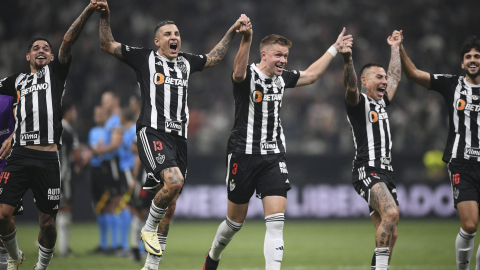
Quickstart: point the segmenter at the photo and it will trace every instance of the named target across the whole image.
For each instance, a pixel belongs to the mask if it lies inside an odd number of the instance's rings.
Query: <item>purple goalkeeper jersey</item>
[[[15,122],[13,112],[13,97],[5,95],[0,95],[0,148],[3,143],[11,134],[14,130],[15,126]],[[0,160],[0,173],[2,170],[6,163],[6,160]]]

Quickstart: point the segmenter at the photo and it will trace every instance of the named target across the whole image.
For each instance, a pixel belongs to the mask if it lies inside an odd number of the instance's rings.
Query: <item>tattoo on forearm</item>
[[[205,67],[211,67],[215,66],[222,60],[225,55],[228,48],[235,35],[235,30],[227,32],[227,33],[219,43],[211,50],[209,54],[207,54],[207,61]]]
[[[347,90],[357,89],[357,76],[354,69],[353,62],[351,60],[347,62],[344,62],[344,66],[343,81],[344,85]]]
[[[71,49],[74,43],[75,43],[84,27],[86,22],[92,14],[94,12],[90,10],[89,11],[88,6],[74,22],[71,26],[67,32],[64,37],[64,41],[60,49],[59,55],[59,59],[60,63],[65,64],[68,60],[70,56]]]
[[[100,17],[99,30],[99,36],[101,48],[107,45],[107,43],[111,43],[115,41],[112,34],[110,24],[110,19],[109,15],[103,15]],[[117,46],[114,50],[113,54],[116,58],[121,59],[123,58],[121,50],[121,46]]]
[[[39,212],[40,230],[39,234],[38,239],[39,244],[44,247],[49,249],[54,247],[55,245],[57,234],[55,224],[55,216],[46,214],[41,212]]]
[[[401,63],[400,56],[399,47],[392,47],[390,63],[389,62],[389,67],[387,75],[388,79],[388,86],[391,87],[396,87],[398,84],[401,78]]]

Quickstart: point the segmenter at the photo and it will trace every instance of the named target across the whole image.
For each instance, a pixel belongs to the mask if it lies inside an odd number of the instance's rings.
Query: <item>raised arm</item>
[[[336,41],[327,52],[324,53],[324,55],[311,65],[304,71],[300,71],[300,77],[296,85],[297,87],[299,86],[308,85],[314,83],[325,71],[331,62],[334,58],[334,54],[338,52],[341,42],[344,42],[345,45],[351,47],[353,42],[352,35],[344,36],[345,32],[345,27],[342,31]]]
[[[347,46],[343,41],[339,47],[338,51],[343,57],[344,66],[343,79],[343,83],[346,89],[345,99],[347,103],[351,106],[356,106],[359,102],[359,97],[360,93],[357,86],[357,76],[354,69],[351,46]]]
[[[404,45],[400,45],[400,49],[401,67],[405,75],[406,75],[407,79],[411,80],[420,85],[426,88],[430,88],[430,75],[429,73],[424,71],[418,70],[408,56],[403,46]],[[403,34],[402,36],[402,42],[403,40]]]
[[[387,41],[391,48],[391,57],[388,70],[387,77],[387,86],[386,91],[390,102],[392,100],[397,88],[399,83],[401,79],[401,69],[400,56],[401,36],[402,31],[394,31],[391,36],[388,37]]]
[[[236,33],[238,33],[241,25],[245,20],[247,18],[249,24],[250,20],[243,13],[238,20],[232,25],[220,42],[206,55],[207,59],[205,64],[205,68],[212,67],[216,66],[222,60],[225,55],[228,48]]]
[[[251,25],[246,19],[239,29],[239,33],[243,35],[239,48],[238,52],[235,59],[234,64],[233,80],[238,83],[244,81],[246,77],[246,70],[248,63],[249,55],[249,51],[251,46],[252,40],[252,33],[253,33]]]
[[[113,37],[111,30],[110,23],[110,12],[107,1],[90,0],[96,3],[99,7],[100,14],[99,33],[100,45],[102,50],[112,55],[121,60],[123,58],[121,50],[121,43],[116,42]]]
[[[11,144],[12,139],[15,134],[15,131],[12,131],[11,135],[0,145],[0,160],[5,160],[10,154],[12,149]],[[16,111],[16,107],[14,108],[13,109],[13,115],[15,115]]]
[[[61,64],[66,64],[70,57],[71,48],[78,38],[84,27],[86,22],[93,13],[96,7],[94,3],[91,2],[74,22],[68,30],[64,36],[62,43],[59,50],[58,59]]]

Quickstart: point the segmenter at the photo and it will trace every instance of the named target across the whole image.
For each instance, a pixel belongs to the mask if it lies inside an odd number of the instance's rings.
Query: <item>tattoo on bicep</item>
[[[354,69],[353,62],[354,61],[349,61],[348,63],[344,63],[344,67],[343,80],[344,85],[346,89],[357,89],[357,76]]]
[[[223,59],[230,44],[232,40],[235,35],[234,31],[231,32],[226,34],[222,40],[215,46],[209,54],[207,54],[207,62],[205,66],[206,67],[212,67],[218,65],[219,62]]]
[[[388,85],[390,86],[397,85],[399,82],[401,78],[401,62],[400,58],[399,49],[398,47],[393,47],[392,50],[391,54],[391,58],[387,75],[388,77]]]
[[[123,58],[121,47],[122,46],[117,46],[114,51],[114,56],[117,58],[122,60]]]

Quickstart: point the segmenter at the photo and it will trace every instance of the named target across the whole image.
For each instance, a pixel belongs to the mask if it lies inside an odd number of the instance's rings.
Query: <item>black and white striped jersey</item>
[[[444,97],[449,113],[449,125],[448,138],[443,157],[443,161],[447,163],[451,160],[466,162],[480,162],[480,119],[479,115],[480,111],[480,85],[474,85],[467,82],[465,77],[446,74],[431,74],[430,79],[430,90],[434,90],[440,93]]]
[[[286,88],[294,88],[300,76],[299,71],[292,71],[284,70],[281,76],[275,76],[271,78],[262,73],[256,66],[256,64],[247,65],[247,72],[245,80],[239,84],[233,81],[233,92],[235,104],[235,120],[228,143],[227,152],[231,153],[235,152],[249,154],[271,154],[284,153],[286,150],[285,138],[281,124],[280,115],[280,111],[282,104],[282,99]]]
[[[189,111],[187,105],[187,92],[189,76],[194,72],[203,70],[207,59],[205,55],[197,55],[181,52],[175,60],[169,60],[161,55],[154,49],[133,47],[122,45],[122,51],[123,61],[135,70],[137,79],[141,90],[141,112],[137,124],[137,133],[142,126],[148,126],[160,131],[186,138],[188,131]]]
[[[62,123],[61,101],[64,93],[66,80],[71,62],[71,56],[67,64],[62,65],[56,58],[47,65],[35,73],[28,72],[16,74],[5,79],[0,84],[0,88],[9,88],[5,91],[13,91],[17,92],[18,102],[16,106],[15,123],[15,134],[13,138],[13,146],[48,144],[54,144],[61,145]]]
[[[347,118],[350,124],[353,135],[353,139],[355,148],[355,157],[353,163],[353,170],[363,167],[373,167],[393,171],[391,163],[392,159],[391,155],[392,143],[388,115],[385,109],[390,103],[386,91],[382,100],[377,101],[369,97],[365,93],[360,93],[359,102],[356,106],[350,106],[345,102],[347,113]]]
[[[62,181],[71,181],[74,164],[73,157],[71,153],[72,150],[78,149],[79,145],[79,142],[77,134],[71,126],[66,120],[62,119],[63,132],[61,142],[62,140],[62,147],[59,152],[59,156],[61,167],[61,177]]]

